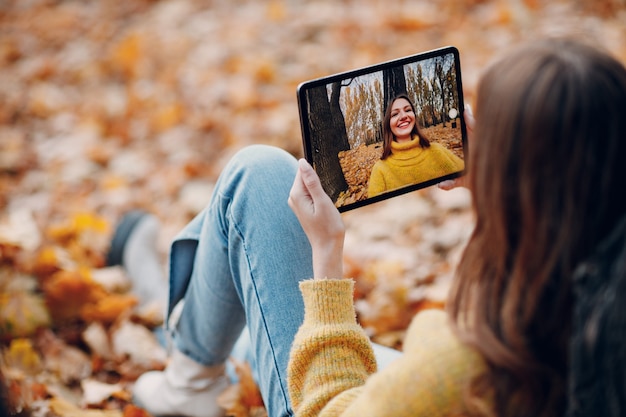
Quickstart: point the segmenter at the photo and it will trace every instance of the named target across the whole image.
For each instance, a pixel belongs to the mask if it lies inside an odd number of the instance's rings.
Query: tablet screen
[[[455,47],[447,47],[305,82],[299,85],[297,93],[305,157],[315,169],[326,192],[340,211],[346,211],[463,175],[466,171],[467,146],[459,55]]]

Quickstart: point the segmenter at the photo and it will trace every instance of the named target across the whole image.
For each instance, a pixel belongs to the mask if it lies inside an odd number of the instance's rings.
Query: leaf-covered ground
[[[140,207],[155,213],[164,225],[157,244],[165,265],[169,239],[206,203],[221,167],[236,150],[252,142],[277,145],[300,157],[301,144],[295,88],[302,81],[447,45],[459,47],[466,101],[472,103],[479,73],[494,56],[520,41],[542,35],[574,32],[594,40],[626,61],[625,4],[619,0],[578,1],[498,0],[381,1],[285,0],[127,0],[122,2],[65,0],[5,0],[0,3],[0,299],[1,366],[15,411],[31,410],[35,415],[140,416],[144,412],[130,404],[129,390],[136,376],[147,369],[164,367],[165,353],[148,329],[158,320],[153,311],[138,311],[127,277],[118,268],[104,268],[104,257],[114,224],[126,210]],[[422,308],[442,307],[453,269],[473,224],[466,190],[446,192],[432,188],[343,214],[348,228],[345,259],[347,274],[358,279],[356,304],[362,324],[376,341],[400,348],[404,330],[411,316]],[[262,412],[252,385],[245,382],[226,393],[222,404],[241,416]],[[245,364],[239,364],[242,381],[248,381]]]

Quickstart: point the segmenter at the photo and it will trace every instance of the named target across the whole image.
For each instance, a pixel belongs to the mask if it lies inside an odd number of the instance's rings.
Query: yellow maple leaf
[[[33,375],[39,372],[42,368],[42,363],[39,355],[34,348],[30,339],[22,338],[18,338],[11,341],[9,348],[4,351],[3,355],[4,361],[7,366],[19,369],[28,374]]]
[[[44,300],[39,296],[26,291],[8,291],[0,293],[0,339],[9,339],[17,337],[24,337],[32,335],[38,328],[50,325],[50,317],[45,305]]]

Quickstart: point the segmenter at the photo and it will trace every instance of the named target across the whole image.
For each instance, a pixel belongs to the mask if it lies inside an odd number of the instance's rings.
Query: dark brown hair
[[[390,127],[391,109],[394,102],[399,99],[404,99],[408,101],[415,115],[417,116],[413,102],[410,99],[407,94],[402,93],[397,95],[391,99],[388,102],[383,120],[383,152],[381,159],[386,159],[391,153],[391,143],[395,139]],[[422,148],[427,148],[430,146],[430,142],[426,136],[422,132],[418,126],[417,117],[411,134],[413,136],[417,135],[419,139],[419,143]]]
[[[576,266],[589,257],[626,212],[626,176],[624,171],[626,151],[626,71],[618,61],[594,48],[574,40],[550,39],[523,46],[491,66],[479,83],[476,108],[475,146],[471,147],[469,180],[476,220],[475,227],[459,265],[448,305],[456,333],[483,356],[488,366],[487,371],[475,379],[470,390],[475,399],[482,399],[497,416],[560,416],[565,411],[568,368],[568,345],[572,331],[572,276]]]

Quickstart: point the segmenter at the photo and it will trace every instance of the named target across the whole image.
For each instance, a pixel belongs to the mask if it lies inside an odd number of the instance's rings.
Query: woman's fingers
[[[464,108],[464,118],[467,129],[468,135],[468,142],[473,136],[473,132],[475,125],[475,120],[471,106],[467,103]],[[462,176],[455,179],[443,181],[437,184],[438,188],[448,191],[458,187],[466,187],[466,176]]]
[[[300,159],[298,170],[289,197],[289,204],[292,209],[298,218],[310,241],[321,241],[326,238],[334,238],[339,234],[343,235],[344,227],[340,215],[330,198],[325,192],[316,173],[306,160]]]
[[[312,170],[312,169],[305,160],[300,160],[297,172],[290,193],[288,203],[302,224],[303,221],[309,222],[308,216],[309,217],[315,214],[315,202],[310,190],[310,188],[315,189],[316,174],[313,171],[313,175],[308,171],[307,166]]]
[[[314,202],[316,201],[319,202],[324,199],[328,197],[325,193],[322,187],[318,176],[309,163],[305,159],[301,159],[298,161],[299,165],[299,171],[301,174],[303,184],[306,189]]]
[[[474,129],[475,125],[475,120],[471,106],[472,105],[466,104],[465,107],[464,117],[466,125],[468,131],[468,135],[472,133]]]
[[[460,187],[465,187],[466,185],[466,176],[462,176],[451,180],[446,180],[441,182],[437,184],[438,188],[448,191],[449,190]]]
[[[317,174],[305,160],[300,160],[298,170],[289,197],[289,204],[299,221],[312,247],[314,276],[319,278],[330,277],[340,278],[342,274],[342,264],[343,242],[345,231],[345,227],[338,211],[324,190]]]

